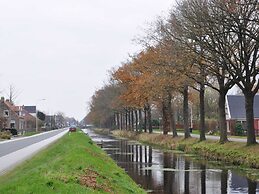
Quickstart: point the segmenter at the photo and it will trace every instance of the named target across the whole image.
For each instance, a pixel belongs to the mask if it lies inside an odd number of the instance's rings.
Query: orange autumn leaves
[[[169,53],[169,49],[163,46],[158,47],[152,47],[142,52],[135,56],[116,71],[113,74],[113,79],[114,79],[125,88],[120,96],[120,99],[125,102],[125,105],[136,108],[139,107],[143,107],[145,103],[149,102],[158,101],[163,98],[163,95],[169,91],[178,90],[183,84],[187,78],[183,72],[182,66],[179,66],[180,59],[175,56],[171,53]]]

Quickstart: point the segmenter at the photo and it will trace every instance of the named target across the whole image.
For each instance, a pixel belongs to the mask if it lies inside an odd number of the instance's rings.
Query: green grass
[[[30,136],[35,135],[41,133],[40,131],[36,132],[37,131],[34,131],[30,132],[24,132],[26,133],[22,136]]]
[[[112,159],[97,146],[93,143],[91,139],[81,132],[74,132],[66,135],[61,139],[47,149],[41,152],[8,174],[0,177],[0,193],[9,194],[19,193],[20,194],[55,194],[63,194],[95,193],[145,193],[145,191],[138,187],[134,181],[125,173],[125,171],[118,167]]]
[[[153,131],[161,131],[161,129],[159,128],[153,128]]]

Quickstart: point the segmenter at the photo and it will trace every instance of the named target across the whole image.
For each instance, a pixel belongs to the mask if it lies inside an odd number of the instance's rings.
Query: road
[[[14,168],[14,167],[27,159],[28,159],[41,150],[45,148],[68,132],[67,128],[63,129],[61,129],[47,132],[28,137],[14,139],[8,141],[0,142],[0,175],[1,175]]]

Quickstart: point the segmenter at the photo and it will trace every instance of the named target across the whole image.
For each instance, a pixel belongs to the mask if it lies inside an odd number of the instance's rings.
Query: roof
[[[12,111],[14,116],[19,118],[19,116],[16,111],[18,109],[8,100],[7,100],[3,102],[7,107],[10,111]]]
[[[24,109],[29,113],[36,113],[36,106],[23,106]]]
[[[246,119],[245,104],[245,97],[242,95],[227,95],[227,103],[230,119],[237,119],[244,120]],[[259,118],[259,95],[255,95],[254,100],[254,118]]]
[[[8,100],[4,101],[4,102],[9,109],[15,112],[16,111],[16,107]]]

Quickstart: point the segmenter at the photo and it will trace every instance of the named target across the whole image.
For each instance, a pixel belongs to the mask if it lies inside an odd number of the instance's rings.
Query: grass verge
[[[203,157],[205,159],[209,160],[220,161],[231,164],[240,166],[240,168],[246,168],[246,167],[259,169],[259,145],[248,146],[244,143],[234,142],[229,142],[224,144],[220,144],[220,143],[212,140],[208,140],[200,142],[198,138],[192,138],[184,139],[183,137],[179,137],[173,138],[172,136],[159,134],[137,133],[136,132],[122,131],[117,130],[112,132],[116,136],[127,138],[145,143],[152,145],[158,146],[161,148],[179,150],[192,154],[196,154]],[[251,178],[259,179],[259,175]]]
[[[74,132],[66,135],[48,148],[35,156],[8,174],[0,177],[0,193],[11,194],[15,193],[24,194],[62,193],[67,194],[73,193],[77,194],[82,193],[145,193],[145,191],[138,187],[134,181],[126,174],[124,170],[118,167],[112,159],[97,146],[92,141],[90,138],[81,132]]]
[[[24,132],[26,133],[22,136],[28,137],[26,136],[32,136],[43,132],[37,131],[39,132],[33,131],[31,132]]]

